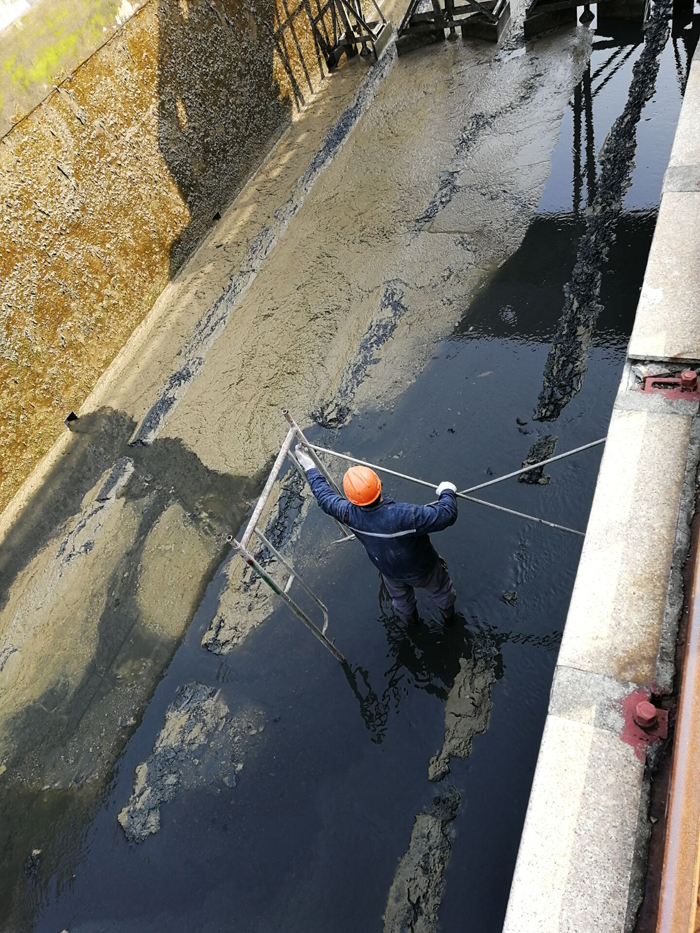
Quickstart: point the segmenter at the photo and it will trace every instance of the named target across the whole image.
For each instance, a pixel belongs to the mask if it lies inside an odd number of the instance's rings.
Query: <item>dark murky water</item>
[[[461,621],[444,631],[428,602],[421,602],[425,626],[407,629],[392,618],[372,569],[358,543],[331,546],[336,529],[316,509],[305,524],[299,553],[313,587],[331,609],[331,633],[353,666],[363,670],[354,693],[341,669],[290,614],[280,610],[224,661],[198,646],[215,608],[218,580],[212,583],[200,611],[129,744],[90,823],[64,838],[61,862],[26,879],[26,906],[41,933],[240,931],[244,933],[369,933],[382,930],[382,916],[397,864],[407,847],[415,815],[430,803],[440,786],[427,781],[427,765],[444,738],[444,702],[462,658],[489,644],[495,676],[489,729],[475,738],[470,758],[453,761],[449,781],[461,795],[439,920],[443,933],[465,929],[493,933],[501,928],[547,705],[549,688],[581,547],[580,539],[463,502],[458,524],[435,539],[457,582]],[[544,366],[562,308],[562,291],[574,265],[587,201],[594,192],[595,155],[625,102],[633,64],[640,53],[641,33],[626,28],[613,40],[597,36],[590,71],[566,115],[539,212],[519,250],[477,295],[450,339],[437,348],[434,359],[391,411],[362,413],[339,432],[316,431],[317,440],[430,480],[452,479],[462,487],[517,468],[539,434],[556,434],[560,452],[605,435],[631,327],[677,117],[687,53],[682,34],[663,51],[656,92],[643,111],[633,177],[602,280],[601,305],[583,385],[554,423],[532,422]],[[191,791],[162,807],[162,829],[140,846],[129,846],[115,818],[131,793],[135,766],[147,757],[179,684],[194,680],[220,685],[231,710],[252,706],[263,711],[267,726],[234,787]],[[550,485],[526,485],[513,481],[491,489],[484,498],[584,530],[600,460],[599,449],[550,467]],[[392,481],[385,486],[393,495],[424,501],[423,489]],[[501,598],[508,590],[518,593],[513,604]]]

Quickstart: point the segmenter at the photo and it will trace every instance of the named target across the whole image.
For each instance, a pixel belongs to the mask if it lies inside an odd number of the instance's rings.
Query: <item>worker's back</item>
[[[367,506],[358,506],[334,492],[318,470],[312,469],[307,474],[311,488],[321,508],[348,527],[362,543],[372,561],[382,574],[388,577],[416,583],[430,573],[437,563],[438,556],[429,539],[429,533],[440,531],[454,523],[457,517],[457,499],[452,491],[443,492],[437,504],[424,506],[398,502],[390,498],[382,498]]]

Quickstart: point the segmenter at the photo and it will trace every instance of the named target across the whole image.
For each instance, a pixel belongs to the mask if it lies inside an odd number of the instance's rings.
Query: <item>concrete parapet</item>
[[[655,665],[665,606],[670,565],[672,557],[679,502],[684,479],[691,420],[690,416],[615,410],[611,423],[558,661],[560,665],[650,686],[655,677]],[[664,450],[663,458],[649,456],[649,451]]]
[[[629,350],[632,359],[700,361],[700,331],[697,314],[700,285],[700,57],[696,50],[690,73],[664,185],[664,192]]]
[[[606,729],[550,712],[545,728],[504,929],[504,933],[542,933],[550,931],[605,933],[624,929],[636,825],[636,810],[642,784],[643,766],[630,746],[622,744],[616,734]],[[595,719],[596,705],[589,707]]]
[[[503,933],[631,933],[640,901],[649,827],[647,811],[655,742],[633,720],[638,700],[672,690],[677,627],[683,600],[681,572],[688,549],[700,444],[697,398],[673,399],[641,392],[628,361],[614,409],[551,692],[549,707]],[[697,296],[700,291],[700,87],[700,59],[696,53],[677,132],[629,351],[630,360],[658,361],[680,370],[673,362],[700,361],[700,326],[697,315]]]
[[[658,659],[667,626],[674,625],[666,610],[678,535],[679,505],[688,476],[687,465],[692,415],[672,409],[666,412],[646,411],[647,398],[627,391],[614,410],[551,693],[550,705],[503,933],[549,933],[578,930],[588,933],[622,933],[626,930],[645,768],[645,743],[630,727],[630,706],[656,688]]]
[[[696,191],[664,191],[629,349],[630,356],[636,359],[692,361],[700,360],[700,335],[697,312],[700,289],[700,188]],[[693,66],[698,73],[697,87],[700,92],[700,68]],[[700,93],[696,111],[700,113]]]

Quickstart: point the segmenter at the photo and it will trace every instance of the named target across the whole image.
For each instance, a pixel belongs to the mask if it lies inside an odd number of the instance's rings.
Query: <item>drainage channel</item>
[[[428,603],[420,602],[422,625],[400,623],[357,541],[333,547],[337,529],[312,507],[294,557],[306,579],[330,610],[331,633],[352,665],[349,677],[292,616],[281,608],[225,658],[201,650],[200,643],[214,616],[223,579],[217,575],[117,767],[91,822],[65,835],[66,869],[29,878],[15,915],[34,931],[271,931],[329,932],[477,929],[490,933],[501,929],[545,715],[550,684],[580,552],[580,539],[462,502],[458,524],[435,540],[458,582],[457,622],[445,629]],[[425,368],[390,410],[361,410],[340,429],[313,428],[309,439],[415,475],[455,480],[461,488],[517,468],[537,441],[564,451],[604,435],[620,376],[680,104],[678,61],[671,42],[662,51],[655,93],[641,112],[634,169],[602,274],[599,314],[586,355],[584,377],[550,423],[533,420],[554,335],[600,168],[592,158],[625,105],[634,63],[641,52],[642,32],[629,27],[613,37],[596,37],[590,67],[567,112],[540,207],[519,250],[493,274]],[[180,720],[168,713],[171,728],[213,721],[213,756],[202,746],[203,777],[181,769],[181,791],[146,812],[146,841],[128,844],[117,819],[133,793],[135,768],[147,760],[155,771],[163,762],[152,751],[174,697]],[[569,526],[585,528],[601,452],[592,450],[547,468],[539,484],[511,482],[491,490],[494,502]],[[415,486],[386,482],[387,494],[416,498]],[[222,703],[232,712],[233,732],[220,731]],[[205,687],[181,692],[191,682]]]

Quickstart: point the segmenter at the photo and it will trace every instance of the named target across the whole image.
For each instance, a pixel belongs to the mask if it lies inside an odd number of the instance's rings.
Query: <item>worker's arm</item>
[[[317,468],[314,462],[303,445],[298,445],[295,449],[295,455],[299,464],[306,474],[310,487],[322,510],[328,514],[342,522],[347,523],[348,519],[347,513],[349,504],[348,500],[336,493]]]
[[[348,519],[347,513],[349,504],[348,500],[334,492],[331,486],[315,467],[305,471],[311,489],[321,509],[328,514],[339,521],[347,523]]]
[[[427,534],[443,530],[455,523],[458,513],[456,490],[452,483],[442,483],[438,488],[438,501],[436,505],[415,506],[415,518],[416,530],[418,534]]]

